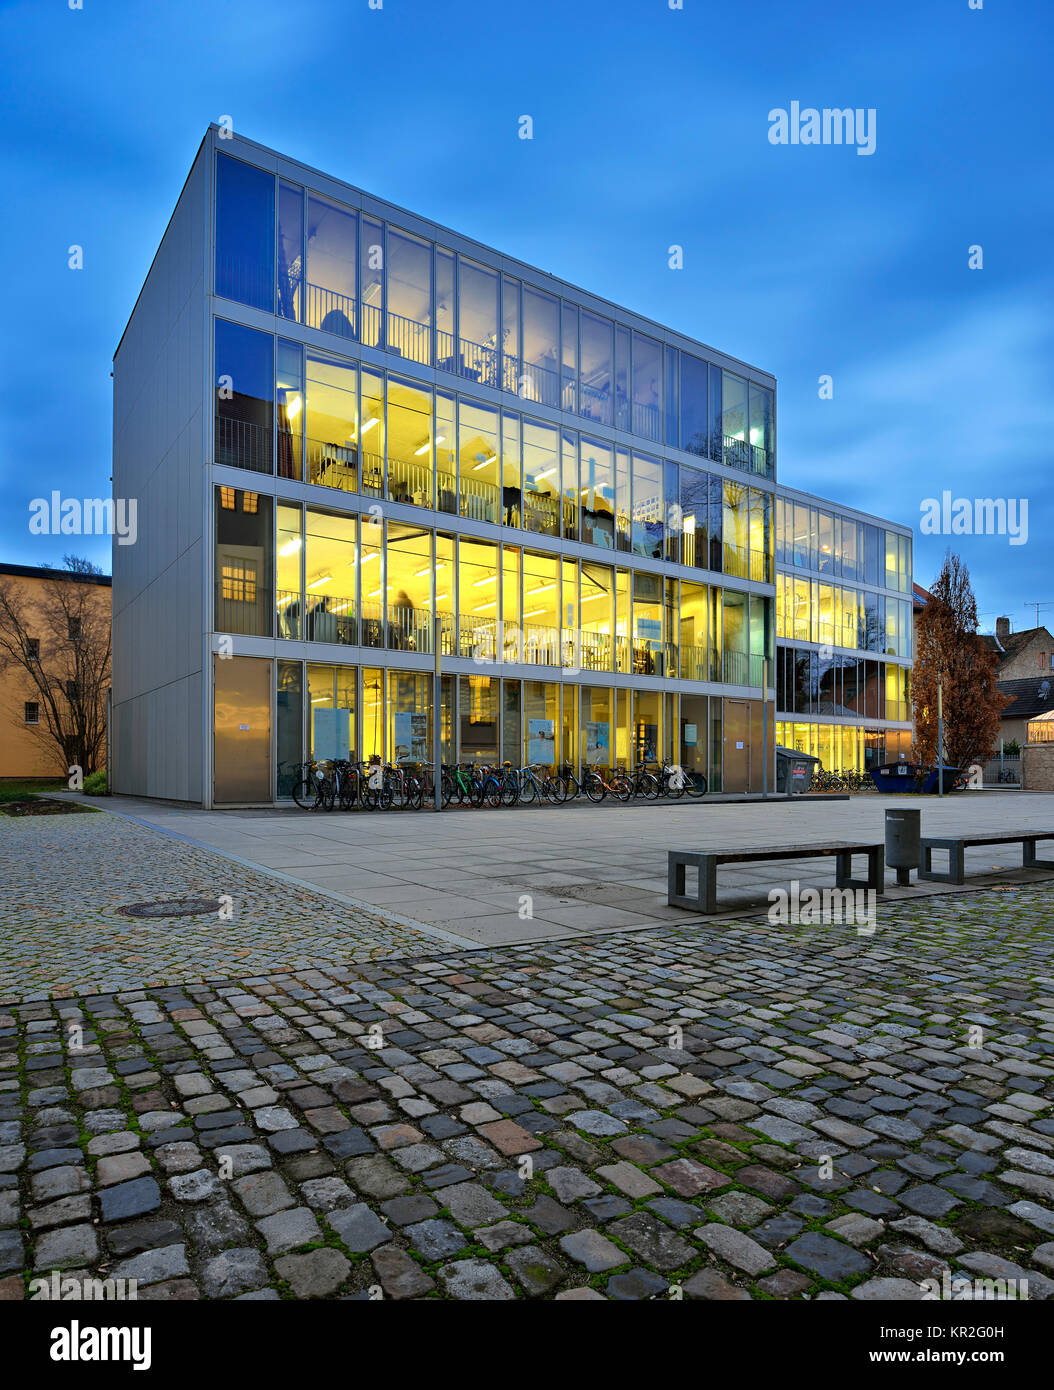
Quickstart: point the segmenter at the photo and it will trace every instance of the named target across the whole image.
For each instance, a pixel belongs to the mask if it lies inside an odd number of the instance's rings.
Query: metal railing
[[[765,551],[750,548],[725,541],[723,545],[723,573],[729,576],[748,579],[759,582],[768,582],[770,573],[769,556]]]
[[[496,485],[469,477],[462,476],[460,483],[460,515],[479,521],[499,523],[501,519],[500,507],[501,495],[500,489]]]
[[[772,464],[771,453],[762,446],[754,445],[747,440],[723,435],[721,455],[723,462],[728,466],[756,473],[766,477],[772,477]]]
[[[306,442],[307,468],[307,478],[309,482],[353,493],[358,490],[358,445],[339,445],[335,443],[308,438]]]
[[[541,365],[521,362],[516,392],[521,395],[522,399],[557,408],[560,400],[560,378],[557,372]]]
[[[246,594],[246,597],[223,595],[224,580],[217,579],[215,589],[214,631],[234,634],[270,637],[273,631],[272,604],[271,590],[241,581],[234,581],[234,590]]]
[[[415,362],[427,365],[431,362],[431,352],[432,332],[430,326],[388,311],[387,316],[387,334],[385,346],[387,351]]]
[[[356,339],[357,309],[356,301],[353,297],[307,282],[306,286],[304,322],[309,326],[348,339]]]
[[[434,504],[433,489],[433,471],[430,463],[423,463],[395,458],[389,453],[387,475],[387,495],[390,500],[423,507],[432,508]]]
[[[653,441],[659,441],[662,436],[662,413],[657,405],[634,403],[632,410],[633,432],[640,436]]]
[[[272,430],[249,421],[219,416],[215,420],[215,463],[262,473],[273,473],[273,441]]]

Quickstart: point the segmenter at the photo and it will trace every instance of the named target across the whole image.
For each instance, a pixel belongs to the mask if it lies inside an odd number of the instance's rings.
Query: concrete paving
[[[700,920],[695,914],[666,906],[666,851],[671,848],[712,849],[842,840],[883,841],[885,809],[920,806],[923,835],[1022,829],[1054,830],[1054,795],[1015,791],[963,793],[942,799],[861,794],[844,800],[713,801],[594,806],[587,802],[506,809],[366,812],[202,811],[118,796],[99,805],[352,904],[383,909],[405,921],[435,928],[467,943],[492,946],[568,937],[586,932],[654,927]],[[737,865],[719,870],[719,903],[722,915],[766,909],[772,888],[786,888],[791,880],[819,888],[834,886],[833,859]],[[966,889],[926,883],[898,890],[893,872],[887,869],[885,902],[1001,884],[1044,881],[1054,875],[1054,850],[1051,868],[1022,872],[1020,846],[1002,846],[968,851]]]

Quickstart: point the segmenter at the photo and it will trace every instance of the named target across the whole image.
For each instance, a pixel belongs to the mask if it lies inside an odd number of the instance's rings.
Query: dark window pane
[[[682,564],[708,568],[708,474],[689,465],[680,469],[680,499],[683,535]]]
[[[657,441],[661,439],[661,385],[660,374],[661,348],[659,343],[641,335],[633,333],[633,379],[632,383],[633,401],[633,432],[649,439]]]
[[[273,635],[273,606],[272,499],[266,495],[234,488],[216,487],[215,602],[215,631],[269,637]]]
[[[277,280],[278,312],[281,316],[297,321],[303,321],[303,190],[283,182],[280,186],[279,195],[278,261]]]
[[[581,332],[582,344],[580,413],[584,416],[608,425],[612,425],[612,405],[611,392],[613,339],[611,322],[594,316],[583,310],[581,318]]]
[[[273,472],[273,447],[274,340],[272,336],[220,319],[215,319],[215,369],[217,396],[215,462],[260,472]]]
[[[274,176],[241,161],[220,155],[217,159],[215,284],[217,295],[269,312],[274,310],[273,280],[275,263],[274,228]]]
[[[666,445],[678,447],[678,416],[679,352],[667,345],[664,349],[664,391],[665,413],[664,437]]]
[[[708,451],[707,398],[707,362],[686,354],[681,354],[680,375],[680,429],[681,447],[687,451],[705,457]]]

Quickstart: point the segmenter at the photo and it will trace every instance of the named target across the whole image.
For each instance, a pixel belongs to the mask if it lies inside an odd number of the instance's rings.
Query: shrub
[[[100,769],[88,775],[83,781],[83,791],[85,795],[98,796],[107,795],[106,778],[106,769]]]

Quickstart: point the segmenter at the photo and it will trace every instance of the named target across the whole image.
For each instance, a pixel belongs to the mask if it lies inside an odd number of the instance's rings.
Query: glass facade
[[[774,395],[771,389],[518,279],[485,264],[224,154],[217,155],[215,291],[219,296],[422,365],[533,402],[768,478],[775,473]]]
[[[911,538],[797,497],[775,497],[776,565],[776,713],[795,718],[776,727],[780,742],[820,757],[826,769],[855,770],[908,756],[911,742],[910,662],[912,657]]]
[[[770,387],[688,348],[527,271],[518,276],[403,225],[298,183],[217,152],[214,287],[215,398],[213,463],[253,474],[252,491],[222,481],[214,488],[215,631],[274,641],[276,796],[286,797],[302,756],[431,762],[436,643],[445,666],[439,690],[442,755],[446,761],[629,764],[665,757],[705,773],[713,790],[754,785],[748,754],[765,718],[760,689],[766,662],[788,741],[802,728],[839,730],[838,747],[859,758],[871,720],[888,743],[889,725],[909,717],[911,538],[775,493],[775,400]],[[272,315],[273,332],[241,322],[235,304]]]

